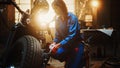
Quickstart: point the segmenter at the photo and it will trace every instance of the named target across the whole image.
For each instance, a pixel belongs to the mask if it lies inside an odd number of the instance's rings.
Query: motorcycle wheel
[[[28,36],[24,36],[16,41],[14,45],[14,49],[13,47],[11,54],[9,58],[10,58],[10,66],[16,68],[41,68],[42,62],[42,51],[41,46],[42,44],[35,38],[31,36],[27,35]]]

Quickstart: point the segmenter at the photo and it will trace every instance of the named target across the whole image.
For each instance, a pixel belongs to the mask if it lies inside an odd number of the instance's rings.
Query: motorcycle
[[[44,35],[43,32],[44,32],[41,28],[43,27],[36,28],[34,27],[38,27],[37,24],[34,23],[34,19],[33,21],[31,21],[34,16],[34,14],[35,10],[33,8],[32,14],[29,14],[21,10],[18,5],[14,1],[10,0],[0,0],[0,4],[5,4],[9,5],[8,4],[12,5],[21,13],[22,17],[20,22],[14,24],[10,31],[5,47],[5,48],[0,58],[0,63],[1,61],[0,67],[5,68],[12,68],[10,67],[15,68],[45,68],[48,61],[50,57],[50,53],[46,53],[42,47],[44,45],[46,45],[45,39],[43,35]],[[43,0],[44,2],[45,3],[41,2],[40,3],[41,6],[40,9],[42,8],[43,9],[44,7],[44,10],[48,11],[49,7],[48,9],[48,2],[47,4],[46,0]]]

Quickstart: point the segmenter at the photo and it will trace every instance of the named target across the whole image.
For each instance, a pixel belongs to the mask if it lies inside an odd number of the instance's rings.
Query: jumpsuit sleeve
[[[72,19],[70,23],[68,23],[68,27],[69,25],[68,30],[68,36],[60,42],[61,46],[65,45],[69,43],[73,43],[74,39],[75,41],[76,36],[78,33],[80,29],[80,24],[79,26],[78,20],[79,19],[76,18]]]

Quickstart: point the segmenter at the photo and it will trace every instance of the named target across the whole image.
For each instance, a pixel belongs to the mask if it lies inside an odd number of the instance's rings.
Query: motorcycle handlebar
[[[15,3],[17,2],[11,1],[11,3],[21,14],[25,14],[25,12],[20,9],[20,7]]]

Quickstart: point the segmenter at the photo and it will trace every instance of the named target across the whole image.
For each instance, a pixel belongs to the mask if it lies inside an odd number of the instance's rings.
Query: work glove
[[[55,45],[54,43],[50,45],[49,48],[52,54],[56,54],[57,51],[60,46],[60,43],[56,44]]]

